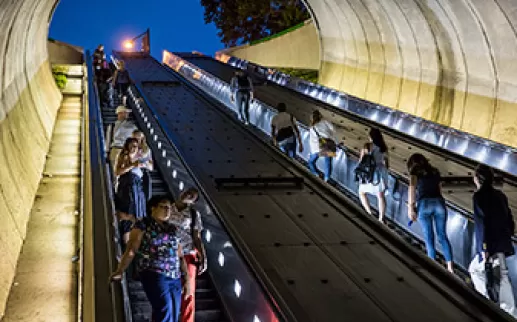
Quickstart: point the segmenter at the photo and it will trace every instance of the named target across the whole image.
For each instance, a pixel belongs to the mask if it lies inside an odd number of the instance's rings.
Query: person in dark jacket
[[[251,102],[253,99],[253,83],[250,77],[246,75],[243,71],[239,70],[235,74],[231,81],[230,87],[231,93],[231,100],[236,103],[236,106],[239,113],[239,118],[247,125],[249,124],[250,120],[249,110]]]
[[[93,64],[95,72],[95,76],[99,79],[101,75],[103,69],[106,62],[106,56],[104,51],[104,47],[101,43],[95,50],[93,54]]]
[[[126,101],[127,101],[128,89],[132,81],[130,77],[129,73],[125,66],[125,62],[120,60],[118,68],[113,75],[112,80],[112,86],[117,90],[118,94],[122,99],[122,105],[127,106]]]
[[[473,203],[475,227],[475,236],[476,254],[469,267],[469,272],[476,290],[484,296],[498,302],[501,308],[515,317],[515,303],[511,284],[509,278],[506,257],[515,254],[512,242],[512,237],[515,227],[512,214],[505,194],[493,187],[494,175],[492,169],[485,165],[478,165],[473,179],[477,189],[473,196]],[[498,267],[500,271],[499,292],[493,292],[493,273]]]

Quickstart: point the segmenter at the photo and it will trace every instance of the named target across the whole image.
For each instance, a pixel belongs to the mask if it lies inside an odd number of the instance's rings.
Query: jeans
[[[250,121],[249,110],[250,100],[251,96],[249,91],[241,90],[236,92],[236,102],[240,117],[244,122],[248,122]]]
[[[182,294],[182,286],[180,278],[174,279],[166,276],[162,274],[146,270],[140,273],[141,282],[147,297],[152,307],[152,322],[179,322],[180,309]]]
[[[293,159],[296,155],[297,142],[295,136],[288,138],[280,142],[278,142],[278,147],[287,155]]]
[[[500,307],[511,315],[515,317],[515,304],[512,287],[508,275],[508,269],[505,255],[502,253],[497,253],[491,257],[492,267],[495,269],[499,268],[498,281],[499,286],[498,295]],[[489,298],[487,287],[487,277],[485,267],[485,262],[479,254],[474,257],[474,258],[469,266],[469,270],[475,289],[481,294],[487,298]]]
[[[324,167],[323,174],[324,172],[324,180],[327,181],[329,180],[332,172],[332,157],[323,157],[325,162]],[[316,165],[316,163],[320,156],[319,153],[311,153],[308,161],[309,167],[310,170],[313,174],[318,175],[318,171]]]
[[[421,226],[427,251],[428,256],[434,260],[436,257],[436,250],[434,240],[433,221],[438,240],[442,247],[445,259],[448,263],[452,261],[452,253],[451,246],[446,233],[447,212],[445,202],[442,198],[425,198],[418,201],[418,205],[417,209],[418,215],[418,220]]]

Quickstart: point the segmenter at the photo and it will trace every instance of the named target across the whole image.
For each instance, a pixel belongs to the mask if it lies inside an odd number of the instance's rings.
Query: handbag
[[[313,126],[314,133],[315,132],[318,137],[319,147],[319,155],[321,156],[330,157],[334,157],[336,156],[337,148],[335,141],[329,138],[325,138],[321,136],[320,135]]]

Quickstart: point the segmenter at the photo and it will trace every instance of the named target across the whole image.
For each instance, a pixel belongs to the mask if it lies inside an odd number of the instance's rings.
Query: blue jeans
[[[436,257],[436,250],[434,241],[433,220],[434,222],[434,226],[438,240],[442,247],[445,259],[448,262],[452,261],[452,252],[450,243],[447,237],[446,229],[447,215],[447,211],[444,199],[440,198],[425,198],[418,201],[417,211],[418,213],[418,220],[421,226],[428,256],[434,260]]]
[[[329,180],[332,172],[332,157],[324,157],[324,163],[325,161],[324,168],[323,172],[324,174],[324,180],[327,181]],[[315,175],[318,175],[318,171],[316,165],[316,163],[320,156],[319,153],[312,153],[310,155],[308,163],[310,171]]]
[[[250,122],[250,113],[249,115],[250,102],[251,96],[249,91],[244,90],[240,90],[236,92],[236,103],[239,113],[241,120],[245,122]]]
[[[141,282],[147,297],[152,307],[152,322],[178,322],[180,313],[182,290],[181,278],[173,279],[162,274],[146,270],[140,273]]]
[[[289,156],[289,157],[294,158],[296,155],[297,142],[295,137],[294,136],[279,142],[278,141],[278,146],[283,152]]]

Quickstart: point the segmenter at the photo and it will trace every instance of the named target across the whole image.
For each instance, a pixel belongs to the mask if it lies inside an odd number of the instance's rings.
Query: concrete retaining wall
[[[251,61],[269,67],[281,67],[314,70],[318,70],[320,66],[320,44],[317,32],[312,22],[308,22],[306,25],[286,34],[252,46],[246,45],[221,51],[230,55]]]
[[[47,51],[47,43],[49,16],[56,2],[52,0],[45,1],[33,0],[19,0],[15,1],[0,1],[0,85],[0,255],[0,319],[4,313],[6,300],[10,290],[20,249],[26,234],[26,228],[30,211],[33,203],[48,149],[49,143],[61,97],[52,77]]]

